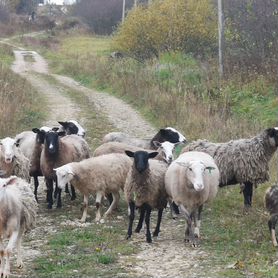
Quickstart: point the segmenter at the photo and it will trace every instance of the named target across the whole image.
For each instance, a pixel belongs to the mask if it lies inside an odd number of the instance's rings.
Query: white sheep
[[[109,215],[117,205],[120,197],[119,194],[120,189],[123,189],[127,174],[132,163],[130,158],[129,158],[124,154],[114,153],[91,158],[83,160],[84,161],[70,163],[55,169],[57,177],[58,185],[61,189],[69,182],[84,195],[84,208],[81,220],[82,222],[86,221],[88,206],[88,198],[90,193],[96,195],[96,222],[101,219],[100,207],[102,198],[106,195],[112,193],[113,201],[108,210],[106,211],[105,216]]]
[[[140,151],[132,152],[127,149],[126,153],[129,157],[134,158],[133,166],[131,168],[128,174],[124,188],[125,196],[126,200],[129,205],[129,223],[127,235],[128,240],[132,234],[132,227],[135,215],[135,209],[136,207],[140,209],[140,219],[135,232],[140,232],[145,217],[146,229],[146,241],[151,244],[152,240],[150,230],[150,216],[152,209],[158,209],[158,215],[157,224],[153,236],[158,236],[160,230],[160,226],[163,210],[167,206],[167,201],[164,180],[164,176],[167,169],[167,164],[161,161],[150,159],[155,157],[158,153],[156,152],[149,153],[145,151]]]
[[[1,177],[8,177],[12,175],[15,175],[24,179],[29,182],[30,181],[29,170],[30,163],[28,158],[25,157],[21,151],[17,146],[15,139],[8,137],[5,138],[0,140],[0,168],[2,173]]]
[[[93,156],[99,156],[104,154],[115,153],[125,153],[125,150],[129,150],[133,152],[139,151],[140,150],[144,150],[149,152],[149,153],[154,151],[152,150],[142,149],[142,148],[118,142],[109,142],[101,145],[97,148],[95,150],[93,154]],[[176,144],[166,141],[162,143],[158,142],[159,141],[154,141],[153,143],[157,149],[158,153],[158,154],[154,159],[158,160],[162,160],[169,164],[172,162],[173,158],[173,152]]]
[[[10,258],[12,251],[15,246],[17,247],[17,267],[22,269],[23,265],[21,250],[21,241],[24,233],[34,227],[35,223],[37,208],[37,203],[28,183],[20,178],[13,176],[6,178],[0,178],[0,228],[0,277],[7,278],[10,273]],[[2,240],[7,239],[9,240],[5,249]]]
[[[161,129],[156,133],[152,139],[142,139],[133,137],[125,133],[121,132],[113,132],[106,134],[103,138],[103,143],[105,143],[113,141],[125,143],[129,145],[133,145],[141,148],[148,149],[152,149],[154,150],[158,148],[152,142],[157,141],[161,143],[165,141],[168,141],[172,143],[184,143],[186,142],[186,138],[179,132],[175,129],[171,127],[167,127]]]
[[[197,246],[199,241],[195,237],[199,238],[199,231],[201,223],[200,217],[203,204],[215,198],[218,188],[220,177],[219,170],[211,156],[205,153],[192,151],[181,154],[169,167],[165,175],[165,187],[170,200],[174,202],[185,216],[187,227],[185,232],[186,236],[185,240],[192,242],[192,246]],[[198,212],[198,222],[196,218],[197,210]],[[195,227],[194,233],[193,230],[194,225]]]

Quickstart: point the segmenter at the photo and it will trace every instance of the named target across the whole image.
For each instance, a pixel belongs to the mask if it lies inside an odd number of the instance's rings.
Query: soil
[[[108,94],[89,89],[81,85],[69,77],[58,75],[52,75],[49,71],[46,61],[36,52],[17,48],[14,52],[15,54],[15,61],[12,67],[13,71],[19,74],[28,80],[36,90],[44,95],[47,99],[49,112],[47,117],[47,121],[43,124],[49,126],[57,125],[57,120],[77,118],[81,108],[63,93],[65,86],[88,96],[91,102],[97,109],[99,113],[105,114],[113,126],[115,130],[126,132],[134,136],[141,137],[150,137],[157,131],[154,127],[143,119],[132,107],[121,100]],[[214,271],[208,270],[205,262],[209,255],[201,247],[196,249],[184,244],[184,219],[174,220],[170,218],[169,212],[166,212],[163,217],[160,236],[154,240],[153,244],[147,244],[145,241],[144,231],[139,234],[134,234],[131,239],[139,248],[139,253],[129,256],[122,256],[118,261],[121,267],[125,269],[132,277],[209,277],[208,273],[213,277],[217,271],[217,266],[214,266]],[[28,236],[30,240],[23,243],[24,247],[24,256],[25,268],[32,267],[32,260],[41,253],[40,248],[45,243],[44,234],[55,234],[57,225],[62,225],[59,222],[55,223],[55,214],[48,212],[44,203],[45,197],[45,188],[40,186],[39,194],[40,206],[37,227]],[[57,84],[53,85],[48,79],[49,74],[57,80]],[[24,59],[25,55],[34,57],[31,62]],[[153,212],[153,227],[156,220]]]

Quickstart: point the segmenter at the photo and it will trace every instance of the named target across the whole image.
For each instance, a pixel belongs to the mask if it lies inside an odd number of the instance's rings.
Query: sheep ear
[[[126,152],[127,156],[132,157],[134,157],[134,152],[127,150],[125,150],[125,154]]]
[[[60,136],[61,137],[66,135],[66,132],[64,131],[60,131],[62,132],[58,132],[58,136]]]
[[[215,167],[209,166],[208,166],[204,169],[207,170],[209,171],[210,174],[212,170],[215,170]]]
[[[177,164],[183,167],[189,167],[189,164],[184,162],[176,162]]]
[[[59,127],[53,127],[51,130],[56,132],[57,131],[59,130]]]
[[[59,121],[57,122],[64,127],[66,127],[68,123],[69,122],[65,122]]]
[[[158,148],[161,147],[161,143],[158,141],[154,141],[152,142],[154,146]]]
[[[16,183],[17,177],[11,177],[7,182],[5,185],[5,186],[12,185]]]
[[[149,158],[153,158],[157,156],[158,154],[158,152],[153,152],[148,154]]]
[[[20,139],[17,139],[15,143],[15,146],[18,147],[19,147],[20,141]]]
[[[39,133],[41,131],[37,128],[33,128],[32,131],[35,133]]]

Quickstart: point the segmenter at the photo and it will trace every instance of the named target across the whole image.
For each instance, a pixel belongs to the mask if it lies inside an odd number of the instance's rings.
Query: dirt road
[[[45,125],[57,125],[57,120],[70,119],[75,118],[85,125],[86,119],[80,117],[80,109],[76,103],[62,93],[65,87],[87,95],[93,105],[97,108],[98,112],[104,114],[115,128],[115,129],[129,133],[135,136],[144,137],[150,137],[155,133],[155,129],[140,116],[132,107],[120,100],[110,95],[83,87],[71,78],[58,75],[51,75],[48,68],[47,63],[38,53],[22,49],[14,50],[15,56],[15,61],[12,67],[13,71],[19,74],[25,78],[35,87],[37,91],[45,95],[48,102],[49,113]],[[189,246],[184,245],[183,241],[184,233],[184,222],[182,219],[174,221],[166,213],[163,218],[162,231],[159,238],[154,240],[154,244],[149,244],[145,243],[144,234],[134,235],[132,240],[138,243],[141,251],[138,254],[126,257],[121,257],[118,263],[134,277],[209,277],[205,262],[209,255],[201,249],[193,249]],[[40,254],[40,248],[45,242],[42,235],[45,233],[54,233],[57,226],[53,217],[53,213],[47,212],[44,204],[40,204],[40,208],[37,227],[30,236],[32,240],[25,243],[24,251],[27,268],[31,265],[33,258]],[[46,78],[50,75],[55,78],[58,83],[54,85]],[[41,185],[39,199],[45,199],[45,194]],[[209,271],[210,275],[214,278],[218,268],[214,265],[214,271]],[[25,59],[26,56],[31,56],[31,59]]]

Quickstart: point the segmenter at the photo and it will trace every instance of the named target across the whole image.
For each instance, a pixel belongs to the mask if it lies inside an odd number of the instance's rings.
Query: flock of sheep
[[[9,259],[13,248],[17,246],[17,266],[22,268],[21,247],[22,235],[34,226],[37,208],[38,176],[44,176],[46,184],[48,209],[53,207],[53,196],[57,201],[57,207],[61,207],[61,190],[70,186],[72,199],[75,199],[75,188],[84,196],[84,207],[81,221],[86,222],[89,195],[93,194],[95,198],[96,214],[96,221],[100,221],[102,217],[101,213],[102,199],[108,198],[110,205],[104,216],[110,215],[118,205],[122,189],[128,205],[129,222],[127,234],[127,238],[131,238],[136,208],[140,215],[135,232],[140,232],[145,221],[146,229],[146,242],[152,242],[152,236],[158,236],[163,212],[168,203],[174,218],[178,213],[186,218],[185,240],[195,246],[199,244],[202,207],[205,203],[215,198],[219,187],[239,183],[242,187],[245,206],[251,206],[253,187],[268,180],[269,162],[278,147],[278,128],[268,128],[252,138],[235,140],[224,143],[212,143],[206,140],[199,140],[186,145],[174,161],[174,151],[177,144],[187,143],[185,137],[172,127],[160,129],[152,139],[139,139],[120,132],[113,132],[104,136],[102,145],[97,148],[90,158],[90,150],[85,138],[85,131],[79,123],[74,120],[60,123],[60,127],[51,128],[47,127],[35,128],[31,131],[25,131],[12,138],[8,137],[0,140],[0,238],[9,240],[5,249],[1,241],[0,258],[0,277],[8,277],[10,273]],[[266,207],[271,215],[269,223],[273,244],[277,245],[275,234],[275,226],[278,219],[278,186],[273,186],[266,193]],[[152,235],[150,231],[150,216],[153,209],[158,209],[157,224]],[[32,192],[30,185],[31,176],[34,180],[34,192]]]

